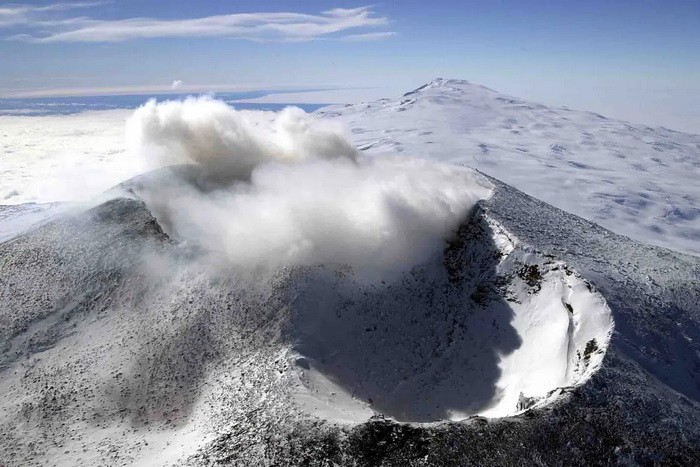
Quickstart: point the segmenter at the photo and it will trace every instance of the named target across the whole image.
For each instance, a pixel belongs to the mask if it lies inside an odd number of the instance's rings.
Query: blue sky
[[[345,1],[147,1],[118,0],[109,2],[83,0],[58,3],[49,1],[0,4],[0,94],[37,93],[153,92],[168,90],[174,80],[182,80],[181,90],[293,89],[298,88],[357,88],[356,97],[398,94],[439,76],[467,79],[510,94],[550,104],[597,111],[615,117],[700,132],[700,0],[632,0],[544,1],[524,0],[351,2]]]

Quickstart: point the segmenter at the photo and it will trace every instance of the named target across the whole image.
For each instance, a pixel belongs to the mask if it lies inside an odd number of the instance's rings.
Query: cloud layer
[[[349,30],[355,31],[362,28],[384,26],[388,25],[388,18],[377,15],[368,7],[330,9],[317,14],[307,14],[287,12],[242,13],[185,19],[131,18],[115,20],[100,20],[87,17],[55,17],[56,12],[96,6],[104,2],[81,2],[56,4],[39,7],[28,5],[13,5],[0,9],[0,28],[22,26],[27,30],[7,37],[8,39],[39,43],[68,42],[120,42],[138,39],[200,37],[222,37],[261,41],[299,42],[323,39],[338,40],[378,40],[390,37],[394,33],[386,31],[343,34]]]

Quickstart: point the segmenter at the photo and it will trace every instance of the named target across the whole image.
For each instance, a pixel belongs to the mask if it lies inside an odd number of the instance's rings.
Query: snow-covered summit
[[[700,186],[696,181],[700,176],[700,136],[611,119],[595,113],[542,105],[500,93],[486,87],[463,80],[438,78],[395,99],[383,99],[373,102],[325,108],[319,112],[327,117],[341,120],[351,128],[355,143],[367,154],[398,154],[448,161],[477,168],[557,207],[584,217],[612,230],[639,240],[695,254],[700,252]]]
[[[463,92],[469,88],[476,88],[492,92],[496,92],[489,88],[463,79],[452,79],[436,78],[430,82],[404,94],[404,96],[413,95],[425,90],[438,88],[442,90],[462,91]]]

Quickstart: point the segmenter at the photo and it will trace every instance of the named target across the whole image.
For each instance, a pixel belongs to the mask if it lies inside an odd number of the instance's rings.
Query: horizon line
[[[65,88],[0,90],[0,99],[56,98],[63,97],[87,97],[110,96],[183,94],[192,93],[204,94],[208,93],[257,92],[263,95],[287,93],[313,92],[373,89],[369,87],[327,86],[309,86],[273,85],[269,86],[232,84],[196,84],[194,85],[185,85],[176,88],[166,85],[137,85],[115,86],[102,86],[86,88]]]

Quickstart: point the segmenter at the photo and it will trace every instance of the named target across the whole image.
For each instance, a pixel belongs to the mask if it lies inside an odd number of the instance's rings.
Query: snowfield
[[[351,128],[354,142],[367,154],[393,153],[463,164],[480,170],[548,203],[597,223],[616,232],[638,240],[694,254],[700,253],[700,136],[610,119],[598,114],[562,108],[552,108],[506,95],[467,81],[438,79],[399,98],[322,109],[318,112],[329,118],[342,121]]]

